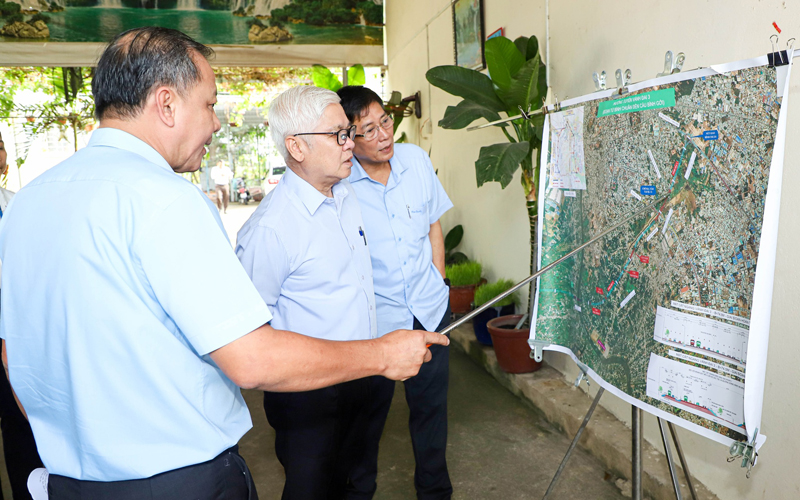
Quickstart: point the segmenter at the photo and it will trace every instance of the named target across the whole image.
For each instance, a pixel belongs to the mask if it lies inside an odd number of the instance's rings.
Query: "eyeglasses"
[[[333,132],[319,132],[303,133],[293,134],[293,136],[310,135],[331,135],[335,136],[337,141],[338,145],[342,146],[346,144],[347,139],[353,140],[356,135],[356,125],[351,125],[350,127]]]
[[[362,137],[367,141],[371,141],[377,138],[378,134],[379,128],[378,126],[374,126],[362,134],[356,134],[356,137]],[[392,129],[394,122],[393,115],[387,114],[379,121],[379,126],[385,130],[389,130]]]

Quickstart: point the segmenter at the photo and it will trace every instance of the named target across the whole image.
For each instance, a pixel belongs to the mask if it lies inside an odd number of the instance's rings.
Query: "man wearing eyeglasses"
[[[288,167],[280,183],[260,205],[238,234],[236,253],[272,313],[272,328],[296,331],[322,339],[345,341],[377,338],[376,309],[367,234],[355,194],[347,179],[351,171],[355,126],[351,126],[334,92],[303,85],[284,92],[272,102],[269,111],[270,132]],[[286,472],[283,499],[371,498],[375,490],[375,477],[368,484],[361,480],[362,462],[368,449],[377,449],[383,423],[377,432],[370,432],[366,403],[372,399],[377,377],[368,377],[317,390],[302,392],[264,392],[264,406],[267,419],[276,432],[275,451]]]
[[[348,119],[357,126],[352,172],[349,180],[359,200],[366,229],[369,235],[377,308],[378,334],[382,335],[398,328],[416,328],[439,332],[450,323],[449,291],[444,279],[445,271],[444,244],[439,218],[453,206],[437,177],[428,155],[414,144],[394,144],[392,116],[385,112],[381,98],[369,88],[348,85],[337,91]],[[417,375],[404,382],[406,398],[410,411],[409,424],[416,464],[414,484],[419,499],[450,498],[452,491],[446,461],[447,426],[448,350],[445,346],[431,346],[432,360],[424,366]],[[395,383],[383,378],[376,406],[382,401],[391,402]]]

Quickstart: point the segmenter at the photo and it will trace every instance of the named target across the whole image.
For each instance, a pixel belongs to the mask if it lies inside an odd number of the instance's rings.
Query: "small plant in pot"
[[[491,320],[500,316],[514,315],[515,307],[518,302],[518,298],[516,292],[494,304],[494,306],[490,307],[473,318],[473,326],[476,337],[479,343],[490,346],[492,345],[492,340],[487,328],[487,323]],[[488,302],[497,296],[505,292],[514,286],[514,282],[505,279],[501,279],[496,282],[481,285],[475,290],[474,305],[477,308]]]
[[[444,241],[445,249],[445,264],[449,266],[450,265],[460,263],[468,260],[468,257],[463,253],[459,251],[455,251],[455,249],[460,243],[463,237],[463,228],[460,224],[453,227],[447,234]]]
[[[471,310],[474,299],[475,290],[481,279],[482,267],[479,262],[471,261],[466,261],[448,266],[445,268],[446,276],[450,283],[450,295],[451,311],[456,314],[466,314]]]

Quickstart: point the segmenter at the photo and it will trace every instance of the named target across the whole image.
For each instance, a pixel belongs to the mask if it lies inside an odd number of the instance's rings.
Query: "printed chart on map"
[[[725,444],[735,440],[749,440],[745,415],[745,375],[749,366],[750,324],[754,308],[756,269],[762,254],[775,256],[774,242],[761,245],[767,195],[780,197],[780,183],[773,189],[769,181],[773,155],[784,156],[775,146],[784,89],[778,89],[779,70],[755,63],[725,72],[702,70],[645,83],[623,96],[588,96],[563,103],[563,111],[548,114],[543,145],[539,203],[539,267],[544,267],[624,218],[639,213],[632,221],[539,278],[531,337],[569,355],[588,367],[602,385],[629,402]]]
[[[583,108],[580,107],[555,113],[550,116],[550,128],[552,132],[550,168],[550,177],[553,187],[557,188],[581,190],[586,189],[586,181],[583,148]]]

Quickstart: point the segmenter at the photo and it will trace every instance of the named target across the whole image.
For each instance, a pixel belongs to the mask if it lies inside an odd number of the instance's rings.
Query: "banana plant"
[[[540,60],[538,39],[534,36],[518,38],[514,41],[502,36],[486,40],[484,50],[489,74],[453,65],[440,66],[429,69],[426,76],[429,83],[463,100],[455,106],[448,106],[443,117],[438,124],[444,129],[462,129],[481,119],[491,122],[533,111],[541,108],[547,92],[545,66]],[[531,244],[531,274],[535,269],[536,227],[538,182],[540,166],[540,157],[537,153],[541,148],[544,119],[542,114],[526,120],[522,118],[496,125],[505,135],[508,141],[482,147],[475,163],[476,180],[478,188],[487,182],[499,182],[502,188],[507,187],[517,170],[521,167],[521,181],[524,191],[529,219]]]
[[[342,88],[343,84],[339,77],[328,68],[322,65],[317,64],[312,66],[312,80],[315,86],[331,90],[335,92]],[[347,69],[348,85],[364,85],[366,81],[365,70],[361,64],[357,64]]]

